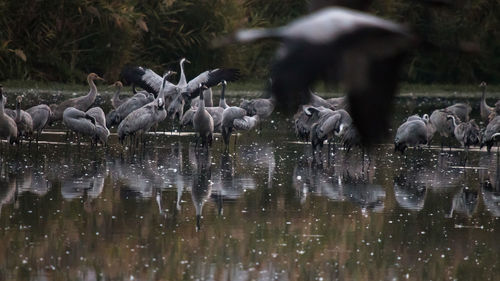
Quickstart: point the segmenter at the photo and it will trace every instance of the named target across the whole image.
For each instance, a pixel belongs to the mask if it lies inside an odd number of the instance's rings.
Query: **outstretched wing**
[[[134,67],[126,67],[122,70],[121,74],[121,78],[125,83],[129,84],[131,83],[135,85],[139,86],[148,92],[152,93],[157,96],[161,87],[162,83],[162,77],[149,68],[144,68],[140,66]],[[167,81],[166,80],[165,88],[167,92],[171,88],[175,87],[175,85]]]
[[[187,85],[186,92],[191,93],[196,92],[196,90],[199,86],[199,84],[203,84],[209,88],[214,86],[218,84],[224,80],[229,82],[234,81],[240,78],[240,73],[238,69],[228,68],[229,69],[220,68],[222,69],[218,69],[208,70],[200,74],[196,77],[189,81]]]

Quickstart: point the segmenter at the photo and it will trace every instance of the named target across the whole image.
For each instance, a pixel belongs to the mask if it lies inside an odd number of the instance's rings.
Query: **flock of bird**
[[[92,106],[96,98],[97,90],[94,80],[104,80],[93,72],[86,77],[91,88],[87,95],[67,100],[59,104],[36,106],[25,111],[21,110],[22,98],[18,97],[15,110],[3,109],[7,99],[1,98],[0,136],[13,144],[23,139],[31,139],[34,131],[39,136],[41,130],[48,124],[59,121],[78,136],[89,136],[93,143],[106,144],[112,127],[116,127],[119,141],[137,145],[147,132],[169,117],[173,121],[178,121],[182,127],[192,125],[197,135],[196,143],[206,147],[211,145],[214,132],[220,132],[227,149],[231,133],[236,130],[250,130],[255,128],[273,112],[274,108],[291,113],[299,109],[295,116],[295,128],[299,137],[312,143],[314,149],[320,148],[325,140],[338,136],[347,150],[354,146],[367,147],[382,140],[389,132],[392,104],[398,88],[398,73],[406,56],[416,45],[417,39],[405,26],[363,12],[340,7],[326,7],[295,20],[285,26],[267,29],[247,29],[214,41],[214,46],[273,39],[282,41],[271,68],[268,97],[241,102],[240,106],[229,106],[224,99],[227,83],[239,79],[239,70],[222,68],[207,70],[188,82],[184,72],[184,64],[190,62],[184,58],[180,60],[180,77],[176,85],[167,80],[176,72],[168,71],[162,76],[145,67],[126,67],[122,72],[122,80],[133,85],[134,96],[122,100],[118,93],[123,86],[121,82],[114,83],[118,90],[112,99],[113,110],[105,115],[102,109]],[[407,147],[430,143],[435,132],[446,138],[454,135],[465,148],[480,143],[490,150],[500,134],[500,116],[495,115],[500,109],[499,102],[494,109],[486,105],[484,99],[486,84],[482,84],[483,92],[481,115],[489,120],[487,127],[481,131],[473,120],[469,120],[470,105],[458,104],[434,111],[430,116],[411,116],[398,129],[395,139],[395,149],[403,152]],[[328,82],[340,82],[346,90],[346,97],[326,100],[314,94],[311,89],[315,82],[322,79]],[[213,105],[211,87],[222,84],[222,92],[218,107]],[[135,86],[141,87],[143,91],[136,92]],[[190,108],[183,112],[189,102]]]

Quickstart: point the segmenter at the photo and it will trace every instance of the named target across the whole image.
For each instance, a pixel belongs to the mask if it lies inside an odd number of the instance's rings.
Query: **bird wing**
[[[196,111],[196,108],[190,108],[190,109],[186,111],[182,117],[181,121],[180,122],[181,126],[193,125],[193,117]]]
[[[233,127],[237,130],[245,130],[247,131],[252,129],[255,125],[255,124],[256,123],[252,122],[251,117],[245,116],[241,117],[243,118],[234,119],[233,123]]]
[[[199,84],[203,84],[209,88],[218,84],[224,80],[229,82],[234,81],[240,78],[240,73],[238,69],[228,68],[229,69],[221,68],[222,69],[216,68],[218,69],[208,70],[200,74],[196,77],[189,81],[186,88],[186,92],[191,93],[195,93],[199,86]]]
[[[139,86],[148,92],[152,93],[157,96],[162,85],[162,77],[149,68],[145,68],[138,66],[134,67],[126,67],[122,70],[121,75],[122,80],[126,83],[131,83]],[[176,87],[175,85],[167,81],[166,82],[165,87],[165,91],[167,92]]]
[[[324,122],[322,122],[318,128],[319,129],[320,137],[322,137],[328,134],[329,134],[338,128],[340,119],[341,119],[342,115],[338,113],[328,117]]]

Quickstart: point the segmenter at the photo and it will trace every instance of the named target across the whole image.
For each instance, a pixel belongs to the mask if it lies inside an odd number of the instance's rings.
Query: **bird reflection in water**
[[[195,207],[196,213],[196,230],[199,231],[201,227],[202,210],[205,203],[209,199],[212,192],[211,171],[211,156],[210,151],[206,150],[197,150],[195,154],[196,165],[196,169],[194,169],[193,178],[193,184],[191,190],[191,195],[193,203]]]
[[[343,158],[346,156],[341,156],[336,159],[334,164],[326,168],[314,164],[304,157],[299,161],[294,169],[293,176],[293,185],[297,190],[303,204],[306,200],[306,198],[309,193],[327,197],[334,201],[348,201],[360,206],[363,212],[369,210],[377,212],[382,211],[384,207],[385,191],[380,185],[373,184],[374,166],[373,162],[364,162],[355,161],[351,158]]]
[[[480,160],[480,166],[482,167],[486,166],[488,169],[480,170],[481,192],[483,201],[486,208],[492,215],[496,217],[500,217],[500,164],[499,166],[500,158],[497,156],[488,154],[483,156]]]
[[[415,211],[419,211],[423,209],[427,192],[427,188],[424,182],[419,178],[419,174],[422,170],[418,168],[410,168],[401,171],[398,176],[394,177],[394,192],[395,198],[399,206],[405,209]]]

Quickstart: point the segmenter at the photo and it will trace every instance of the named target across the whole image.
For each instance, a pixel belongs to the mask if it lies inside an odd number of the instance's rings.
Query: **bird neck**
[[[4,106],[5,106],[3,101],[3,97],[0,93],[0,117],[3,117],[4,113]]]
[[[454,116],[450,116],[451,119],[452,117],[454,127],[457,127],[458,125],[456,122],[456,120]]]
[[[224,84],[222,87],[221,94],[219,102],[219,107],[225,108],[229,107],[228,106],[225,100],[225,91],[226,87]]]
[[[181,73],[180,74],[180,78],[178,84],[179,85],[185,85],[187,84],[184,70],[184,61],[183,59],[180,63],[180,69]]]
[[[205,102],[203,96],[203,90],[199,97],[199,103],[198,110],[200,111],[204,109],[205,109]]]
[[[120,101],[120,99],[119,95],[121,91],[121,87],[118,87],[116,91],[113,96],[113,100]]]
[[[96,97],[97,93],[97,88],[95,84],[93,79],[89,77],[88,76],[87,80],[90,87],[90,90],[87,96],[91,99],[94,99]]]

